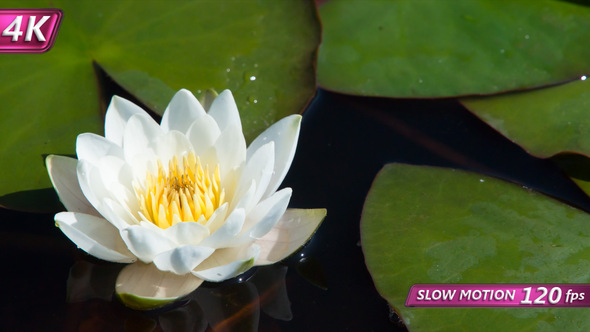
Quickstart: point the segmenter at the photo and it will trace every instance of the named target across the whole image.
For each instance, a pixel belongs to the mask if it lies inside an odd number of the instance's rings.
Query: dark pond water
[[[366,269],[360,244],[359,223],[364,199],[376,174],[385,163],[396,162],[462,168],[500,177],[552,195],[590,212],[590,200],[550,161],[533,157],[483,123],[454,100],[400,100],[352,97],[321,90],[305,113],[296,157],[284,184],[293,188],[294,194],[290,206],[305,208],[324,207],[328,209],[328,216],[309,245],[283,263],[244,275],[241,282],[235,280],[218,285],[206,284],[191,295],[188,301],[154,312],[138,312],[127,309],[111,296],[114,280],[121,265],[98,261],[78,250],[54,225],[53,216],[0,210],[0,260],[3,264],[0,280],[4,288],[0,309],[1,329],[7,331],[213,331],[339,331],[404,331],[387,304],[378,294]]]

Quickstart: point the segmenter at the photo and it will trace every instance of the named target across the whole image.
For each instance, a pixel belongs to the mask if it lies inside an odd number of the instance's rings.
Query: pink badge
[[[46,52],[53,46],[63,17],[63,12],[59,9],[0,9],[0,53],[41,53]]]
[[[405,304],[408,307],[590,307],[590,284],[416,284],[411,287]]]

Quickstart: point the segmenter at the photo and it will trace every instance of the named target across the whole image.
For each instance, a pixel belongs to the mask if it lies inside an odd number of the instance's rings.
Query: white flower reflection
[[[192,293],[179,305],[168,307],[146,315],[138,315],[118,309],[111,301],[114,288],[113,280],[117,277],[119,265],[97,264],[86,261],[78,261],[72,266],[68,280],[68,302],[80,310],[72,310],[81,314],[70,317],[69,326],[91,324],[95,327],[98,320],[103,330],[118,330],[131,327],[148,325],[166,332],[205,331],[209,328],[219,332],[240,330],[254,332],[260,330],[260,317],[263,313],[276,320],[288,321],[292,319],[291,305],[288,297],[285,279],[288,267],[279,265],[259,267],[248,280],[237,283],[223,284],[218,287],[202,287]]]

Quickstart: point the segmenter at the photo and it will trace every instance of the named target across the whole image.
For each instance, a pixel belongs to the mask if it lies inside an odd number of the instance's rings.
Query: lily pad
[[[521,146],[530,153],[542,157],[549,157],[563,151],[570,151],[590,155],[590,119],[587,114],[590,107],[590,80],[578,80],[567,84],[530,91],[483,98],[477,98],[461,99],[462,104],[497,130]]]
[[[459,170],[397,164],[385,165],[376,178],[365,203],[361,224],[361,240],[367,266],[381,295],[391,304],[411,331],[569,331],[590,329],[590,317],[584,309],[562,308],[409,308],[404,305],[410,286],[419,283],[586,283],[590,281],[590,215],[538,193],[497,179]]]
[[[529,0],[511,1],[477,0],[441,0],[425,1],[403,0],[392,1],[374,0],[332,0],[319,8],[324,30],[318,61],[318,81],[321,86],[331,90],[358,95],[398,97],[441,97],[476,94],[488,94],[503,91],[536,87],[572,79],[590,71],[590,43],[590,8],[570,2]]]
[[[47,54],[2,54],[0,74],[1,90],[0,155],[0,206],[33,211],[52,209],[30,198],[32,194],[44,196],[46,201],[52,197],[39,189],[51,187],[42,158],[47,154],[73,154],[77,134],[84,132],[103,133],[99,88],[93,63],[104,70],[119,85],[156,112],[162,112],[176,90],[187,88],[197,95],[210,88],[220,91],[227,88],[232,90],[239,107],[246,137],[249,141],[275,121],[289,114],[301,112],[315,91],[314,61],[320,34],[315,7],[312,1],[281,2],[265,1],[234,1],[230,3],[218,1],[174,1],[145,3],[129,0],[125,1],[99,1],[91,3],[75,1],[29,1],[26,6],[40,8],[55,7],[63,10],[64,18],[54,46]],[[3,2],[4,7],[23,7],[20,1]]]

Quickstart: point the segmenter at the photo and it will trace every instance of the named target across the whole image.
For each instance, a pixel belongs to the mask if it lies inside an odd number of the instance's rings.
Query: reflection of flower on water
[[[238,111],[230,91],[224,91],[205,109],[189,91],[181,90],[174,96],[159,125],[139,107],[119,97],[114,97],[105,117],[105,137],[89,133],[79,135],[76,143],[77,159],[52,155],[46,160],[52,182],[68,211],[56,214],[55,219],[61,230],[82,249],[94,256],[109,261],[127,263],[136,262],[122,269],[117,279],[117,292],[128,306],[142,309],[153,308],[190,293],[205,280],[217,282],[232,278],[254,266],[271,264],[285,258],[306,242],[326,214],[324,209],[286,209],[292,193],[290,188],[278,189],[290,166],[297,143],[301,117],[293,115],[280,120],[265,131],[246,148]]]
[[[200,287],[178,304],[151,312],[139,312],[123,308],[115,302],[111,302],[114,290],[114,282],[122,266],[114,264],[94,263],[82,260],[75,263],[70,270],[67,286],[70,306],[78,310],[71,310],[68,324],[73,330],[96,331],[136,330],[141,325],[143,331],[186,332],[191,331],[206,331],[209,326],[215,332],[234,331],[258,331],[261,311],[272,318],[287,321],[292,317],[285,281],[287,266],[277,265],[259,267],[246,281],[233,283],[221,284],[216,287]]]

